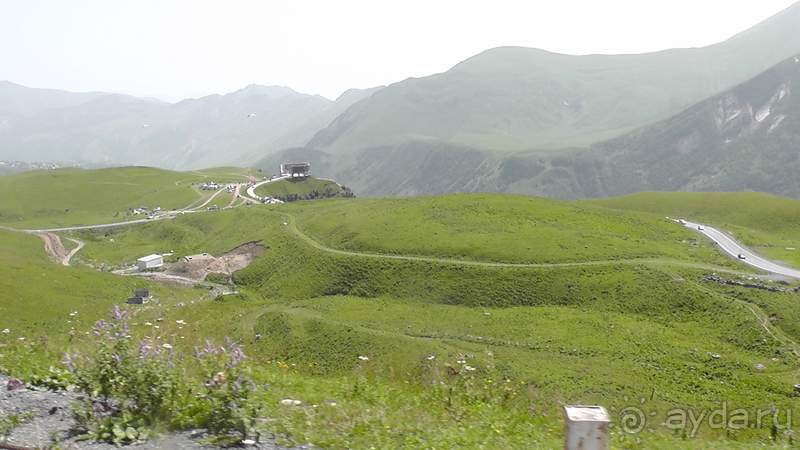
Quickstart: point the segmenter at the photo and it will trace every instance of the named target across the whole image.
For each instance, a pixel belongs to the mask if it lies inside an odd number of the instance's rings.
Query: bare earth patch
[[[259,243],[262,241],[247,242],[217,257],[207,254],[193,255],[184,257],[164,272],[164,274],[198,281],[202,281],[210,273],[217,273],[230,276],[235,271],[246,267],[259,256],[268,249]]]
[[[59,237],[51,233],[42,233],[38,235],[43,243],[45,251],[49,254],[51,259],[59,264],[63,264],[69,253],[63,245]]]

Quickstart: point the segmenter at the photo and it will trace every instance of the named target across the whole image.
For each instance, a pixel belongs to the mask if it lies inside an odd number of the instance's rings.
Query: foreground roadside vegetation
[[[800,337],[794,295],[723,286],[702,281],[714,266],[739,270],[688,231],[649,213],[621,214],[514,196],[447,196],[435,198],[331,201],[211,212],[127,228],[83,233],[85,260],[120,265],[138,255],[168,247],[180,255],[206,251],[216,255],[247,241],[261,240],[270,249],[248,267],[233,274],[239,294],[213,298],[200,290],[169,288],[80,268],[54,266],[46,259],[35,236],[3,234],[3,267],[16,267],[3,292],[21,292],[20,298],[39,296],[47,306],[58,299],[64,310],[9,303],[0,366],[32,382],[58,368],[62,384],[80,384],[77,375],[63,375],[64,350],[104,361],[91,326],[98,320],[113,322],[106,313],[134,287],[149,286],[161,302],[128,307],[129,346],[139,358],[139,339],[166,357],[154,359],[153,378],[163,379],[178,394],[153,424],[120,413],[112,424],[85,422],[110,438],[129,443],[152,430],[197,426],[233,433],[230,439],[274,434],[290,443],[310,442],[330,448],[559,448],[564,440],[560,403],[599,403],[618,412],[631,405],[652,413],[653,432],[631,435],[615,429],[613,448],[754,448],[759,441],[793,445],[786,426],[732,431],[701,427],[694,437],[664,429],[665,412],[675,407],[712,409],[727,401],[730,407],[791,409],[798,360],[793,346]],[[199,395],[218,400],[246,393],[234,388],[242,375],[241,387],[257,386],[220,424],[203,423],[218,404],[186,401]],[[220,349],[228,336],[247,357],[233,366],[218,353],[210,367],[192,356],[194,346]],[[334,250],[430,257],[434,260],[392,259],[334,253],[316,248],[293,231],[294,223],[307,237]],[[503,267],[436,262],[437,257],[480,263],[551,262],[573,264],[559,267]],[[599,248],[587,258],[582,245],[566,249],[550,243],[582,239]],[[79,275],[87,291],[59,290],[59,282]],[[126,282],[98,296],[91,292],[107,280]],[[521,220],[535,221],[548,232],[528,233]],[[46,269],[58,283],[30,283]],[[73,367],[92,383],[93,364]],[[446,239],[457,227],[470,246]],[[119,371],[126,365],[112,362],[116,351],[105,356],[106,365]],[[493,205],[496,209],[482,216],[472,210]],[[403,223],[416,223],[421,227],[407,234]],[[226,382],[214,384],[215,374],[223,372]],[[286,399],[301,401],[296,407],[280,403]]]

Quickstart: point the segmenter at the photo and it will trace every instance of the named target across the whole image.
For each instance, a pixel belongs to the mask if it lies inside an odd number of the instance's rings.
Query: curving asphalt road
[[[758,269],[777,274],[800,279],[800,270],[790,268],[777,264],[757,255],[723,232],[717,229],[705,225],[686,221],[684,226],[704,235],[715,242],[720,251],[738,259],[742,263]],[[741,253],[746,259],[737,258]]]
[[[260,186],[267,183],[280,180],[287,178],[289,178],[289,176],[282,176],[284,177],[280,177],[262,181],[255,184],[247,189],[247,194],[254,199],[258,198],[254,192],[255,189]]]

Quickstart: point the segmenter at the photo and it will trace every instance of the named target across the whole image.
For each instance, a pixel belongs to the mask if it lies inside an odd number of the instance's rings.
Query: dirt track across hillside
[[[43,243],[45,250],[53,261],[60,264],[69,265],[64,263],[69,253],[63,245],[59,237],[52,233],[43,233],[38,235]]]
[[[42,241],[45,250],[53,261],[68,267],[71,259],[84,245],[83,242],[73,239],[67,239],[79,245],[69,253],[66,249],[58,236],[52,233],[40,233],[38,235]]]

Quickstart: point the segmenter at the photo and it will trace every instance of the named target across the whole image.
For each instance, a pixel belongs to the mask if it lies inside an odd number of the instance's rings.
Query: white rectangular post
[[[601,406],[564,406],[565,414],[565,450],[608,450],[610,416],[606,409]]]

